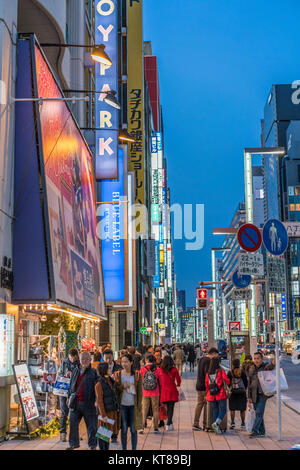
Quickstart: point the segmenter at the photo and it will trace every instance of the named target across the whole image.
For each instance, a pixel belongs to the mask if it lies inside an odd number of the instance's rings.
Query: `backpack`
[[[209,391],[210,395],[215,395],[219,394],[220,390],[220,389],[216,382],[218,373],[215,380],[211,380],[211,376],[210,375],[208,376],[209,382]]]
[[[231,386],[232,392],[235,395],[240,395],[245,393],[246,391],[244,383],[241,377],[233,377]]]
[[[151,391],[156,390],[156,389],[158,385],[158,381],[155,372],[156,369],[150,370],[152,369],[146,368],[147,369],[143,377],[142,386],[143,384],[143,389],[147,391]]]

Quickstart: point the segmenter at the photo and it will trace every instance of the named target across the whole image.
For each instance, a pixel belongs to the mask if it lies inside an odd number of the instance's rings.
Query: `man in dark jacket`
[[[194,418],[193,430],[201,430],[199,424],[202,408],[203,410],[203,428],[207,427],[206,426],[206,392],[205,379],[209,366],[211,358],[218,356],[218,350],[213,347],[209,349],[208,354],[200,359],[198,366],[197,376],[196,389],[198,394],[197,401]]]
[[[72,373],[68,395],[71,396],[71,394],[76,393],[76,405],[74,410],[70,410],[70,422],[69,445],[68,450],[73,450],[80,447],[79,436],[79,424],[83,416],[87,428],[88,438],[88,445],[91,450],[95,450],[97,446],[97,440],[96,436],[97,428],[97,412],[95,404],[96,400],[95,389],[95,385],[97,381],[97,371],[91,367],[91,355],[87,352],[83,352],[80,358],[81,368],[75,368]]]
[[[258,374],[259,371],[273,370],[275,366],[275,359],[269,364],[263,362],[263,354],[259,351],[254,354],[253,361],[254,365],[249,368],[248,375],[249,384],[248,385],[248,399],[249,403],[252,403],[255,410],[256,415],[254,425],[253,424],[252,432],[248,437],[254,438],[261,437],[265,436],[264,415],[266,402],[268,397],[264,395],[259,381]]]
[[[108,363],[108,366],[111,372],[111,377],[114,378],[114,373],[117,371],[122,369],[122,367],[121,365],[116,363],[113,359],[113,351],[110,349],[105,349],[103,353],[103,361]],[[116,434],[112,434],[112,443],[116,444],[117,443],[118,443]]]
[[[78,350],[72,347],[69,351],[67,359],[63,361],[60,367],[58,375],[70,378],[74,368],[80,368],[79,355]],[[61,413],[60,424],[60,442],[66,442],[66,425],[69,412],[69,409],[67,405],[67,398],[60,396],[59,399]]]

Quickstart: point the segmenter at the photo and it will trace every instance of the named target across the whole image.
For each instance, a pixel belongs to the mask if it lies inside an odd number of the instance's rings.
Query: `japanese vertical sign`
[[[118,146],[119,110],[105,103],[104,99],[107,95],[104,93],[96,93],[95,98],[95,119],[96,129],[104,129],[102,130],[96,130],[96,150],[95,154],[96,180],[109,179],[114,179],[118,177]],[[118,62],[117,45],[117,0],[95,0],[95,38],[96,44],[104,44],[106,52],[112,62],[111,66],[105,65],[98,63],[95,64],[95,79],[96,91],[103,91],[118,90],[118,75],[117,66]]]
[[[129,54],[128,55],[128,131],[134,137],[135,141],[129,144],[129,170],[134,172],[135,176],[135,204],[145,205],[145,190],[144,185],[145,183],[144,172],[144,95],[143,42],[142,13],[142,0],[127,0],[127,10],[128,14],[127,23],[127,41]],[[142,233],[146,230],[144,229],[145,217],[141,207],[141,214],[139,219],[139,223],[136,227],[137,233]]]

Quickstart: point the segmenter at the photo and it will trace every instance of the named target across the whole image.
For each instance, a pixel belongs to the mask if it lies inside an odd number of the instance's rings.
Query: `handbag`
[[[178,396],[178,401],[185,401],[186,399],[185,395],[183,391],[184,390],[179,389]]]
[[[226,396],[229,399],[230,398],[232,393],[232,389],[231,389],[230,385],[227,384],[224,378],[222,378],[224,388]]]
[[[77,400],[77,396],[78,392],[84,383],[85,379],[85,375],[84,374],[83,378],[80,383],[75,392],[71,393],[69,398],[68,405],[68,406],[71,411],[75,411],[76,410]]]
[[[161,404],[159,407],[158,411],[159,415],[159,421],[165,421],[163,420],[167,419],[167,406],[165,404]]]

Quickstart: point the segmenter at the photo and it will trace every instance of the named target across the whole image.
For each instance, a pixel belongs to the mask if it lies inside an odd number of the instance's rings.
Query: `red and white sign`
[[[252,224],[243,224],[239,229],[237,233],[237,238],[240,245],[242,249],[248,252],[253,252],[257,251],[260,247],[262,242],[262,237],[261,232],[259,228]]]
[[[241,331],[241,323],[236,321],[230,321],[229,324],[229,331]]]

